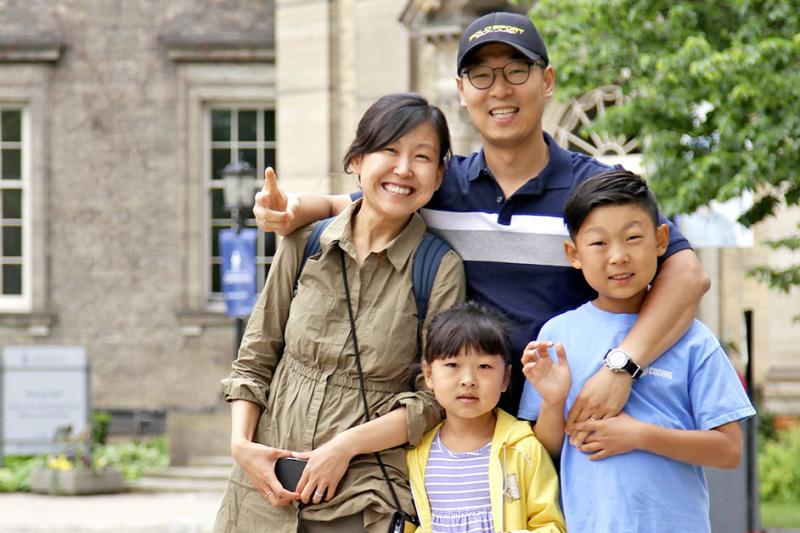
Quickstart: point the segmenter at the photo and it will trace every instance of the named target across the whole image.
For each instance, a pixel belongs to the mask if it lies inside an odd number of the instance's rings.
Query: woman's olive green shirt
[[[337,217],[321,235],[321,255],[307,259],[293,297],[296,276],[311,229],[310,225],[281,240],[265,285],[250,317],[233,371],[221,382],[226,401],[243,399],[260,405],[263,410],[256,431],[255,441],[274,447],[296,451],[312,451],[339,433],[362,422],[364,417],[340,267],[339,248],[344,252],[368,401],[374,418],[401,406],[406,406],[408,440],[413,446],[441,419],[441,411],[432,394],[426,389],[416,362],[417,319],[411,276],[413,257],[427,227],[417,213],[383,252],[370,254],[359,268],[351,232],[351,221],[360,200]],[[299,510],[303,519],[326,521],[362,512],[367,531],[386,532],[394,504],[373,454],[355,456],[331,501]],[[214,532],[295,532],[297,527],[298,509],[297,504],[275,509],[254,488],[238,464],[232,473],[218,516]],[[465,279],[461,260],[452,250],[443,257],[431,294],[426,322],[437,313],[465,299]],[[404,450],[399,448],[381,452],[405,511],[413,510],[407,477]]]

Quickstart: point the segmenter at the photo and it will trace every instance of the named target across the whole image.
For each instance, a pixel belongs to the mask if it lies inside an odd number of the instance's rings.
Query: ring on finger
[[[314,496],[320,498],[322,498],[324,495],[325,494],[318,491],[314,491]]]
[[[591,421],[595,422],[598,420],[595,418],[590,416],[589,419]]]
[[[266,490],[268,491],[265,491],[264,495],[266,498],[270,498],[268,497],[274,492],[271,490]]]

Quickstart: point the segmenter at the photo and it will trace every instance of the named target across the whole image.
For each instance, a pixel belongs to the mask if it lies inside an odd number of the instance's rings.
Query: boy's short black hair
[[[452,307],[438,314],[432,319],[428,329],[424,361],[430,364],[436,360],[457,356],[463,347],[471,347],[483,353],[502,356],[506,364],[510,363],[510,357],[507,339],[508,333],[508,327],[505,320],[498,314],[481,305],[474,302],[469,302]]]
[[[592,210],[598,207],[610,205],[622,205],[634,203],[643,208],[652,219],[654,227],[658,227],[658,205],[655,197],[644,179],[635,173],[622,169],[613,169],[595,175],[586,180],[573,190],[564,207],[564,219],[571,238],[574,239],[580,228]]]
[[[397,93],[381,97],[369,107],[360,120],[357,129],[355,138],[348,148],[343,158],[343,165],[346,173],[350,172],[350,164],[354,158],[381,150],[412,130],[425,123],[429,123],[437,133],[439,144],[438,164],[445,164],[451,153],[450,136],[446,119],[442,111],[417,93]]]

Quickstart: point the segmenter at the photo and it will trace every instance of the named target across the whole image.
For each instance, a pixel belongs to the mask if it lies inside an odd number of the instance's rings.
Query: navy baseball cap
[[[515,13],[503,12],[495,12],[481,17],[469,24],[462,34],[458,50],[457,61],[457,74],[461,73],[466,56],[480,46],[494,42],[504,43],[514,48],[533,61],[542,60],[549,65],[549,59],[544,42],[530,19],[526,16]]]

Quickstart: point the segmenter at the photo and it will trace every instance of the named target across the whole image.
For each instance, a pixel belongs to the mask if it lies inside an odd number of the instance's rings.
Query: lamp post
[[[238,234],[241,228],[244,218],[242,214],[244,209],[252,207],[256,186],[256,171],[247,161],[236,161],[226,165],[222,171],[224,186],[223,193],[225,206],[231,213],[231,229]]]
[[[256,178],[256,170],[248,162],[239,160],[230,163],[221,171],[224,183],[223,193],[225,208],[231,212],[231,229],[237,236],[240,232],[245,218],[244,214],[246,209],[251,208],[253,204],[255,191],[257,187]],[[236,318],[236,333],[234,359],[238,353],[238,349],[242,339],[244,330],[244,319],[239,314]]]

